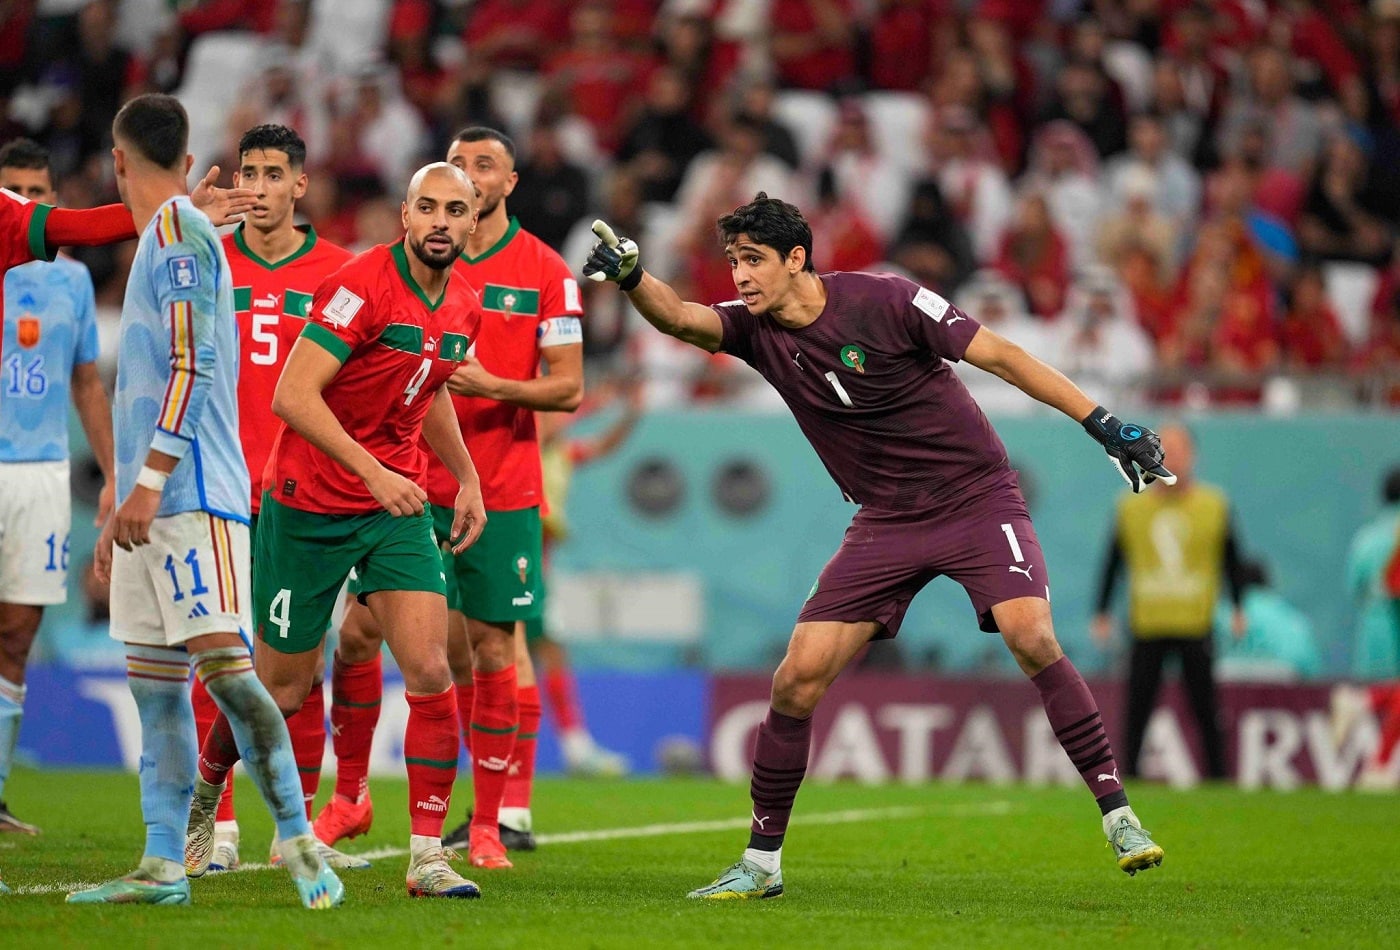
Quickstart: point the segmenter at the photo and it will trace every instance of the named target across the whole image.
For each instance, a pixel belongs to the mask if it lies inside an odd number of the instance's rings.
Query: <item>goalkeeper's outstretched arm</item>
[[[640,252],[635,242],[625,237],[619,238],[604,221],[594,221],[593,230],[600,240],[594,246],[583,268],[583,274],[593,280],[614,282],[627,294],[639,313],[660,331],[711,352],[718,352],[723,342],[723,328],[717,313],[708,306],[683,300],[668,284],[646,273],[639,264]]]

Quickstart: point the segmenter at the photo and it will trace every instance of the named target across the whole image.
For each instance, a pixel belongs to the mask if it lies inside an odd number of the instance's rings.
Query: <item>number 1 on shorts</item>
[[[1004,523],[1000,526],[1007,538],[1014,558],[1017,563],[1023,563],[1024,559],[1022,550],[1016,537],[1011,523]]]

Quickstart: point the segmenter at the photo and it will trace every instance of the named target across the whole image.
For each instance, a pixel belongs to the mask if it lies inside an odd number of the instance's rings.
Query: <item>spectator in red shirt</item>
[[[635,91],[645,87],[652,64],[648,58],[620,47],[612,30],[613,11],[607,3],[587,2],[575,8],[570,18],[571,38],[568,46],[548,59],[544,72],[554,87],[568,94],[574,113],[590,123],[602,148],[609,152],[615,150],[620,136],[624,105],[634,100]]]
[[[869,84],[875,89],[897,91],[919,91],[932,73],[935,51],[947,48],[948,40],[942,38],[952,32],[951,4],[945,0],[878,0],[869,28]]]
[[[1053,224],[1047,199],[1040,191],[1031,190],[1021,197],[1011,225],[1003,236],[999,253],[994,267],[1022,288],[1028,300],[1030,312],[1047,319],[1057,316],[1063,308],[1070,272],[1068,245]]]
[[[1290,304],[1281,327],[1282,361],[1290,369],[1303,371],[1341,368],[1348,356],[1348,347],[1338,319],[1327,298],[1321,270],[1314,265],[1300,270],[1293,283]]]
[[[477,0],[473,3],[463,38],[473,57],[485,59],[492,68],[532,71],[538,71],[567,34],[569,25],[567,10],[561,0]]]
[[[826,91],[848,82],[856,76],[851,11],[846,0],[774,0],[770,13],[771,33],[771,52],[780,86],[791,88]]]

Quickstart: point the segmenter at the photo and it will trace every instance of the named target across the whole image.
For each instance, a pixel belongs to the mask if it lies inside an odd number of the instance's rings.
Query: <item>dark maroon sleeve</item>
[[[952,361],[960,361],[981,324],[935,292],[902,278],[895,278],[898,282],[900,298],[895,303],[913,342],[917,345],[936,355]]]
[[[711,306],[719,316],[723,330],[720,350],[753,365],[753,334],[756,327],[756,321],[745,305],[739,302],[726,302]]]

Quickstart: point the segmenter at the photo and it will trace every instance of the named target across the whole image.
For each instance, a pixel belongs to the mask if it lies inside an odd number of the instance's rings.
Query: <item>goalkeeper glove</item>
[[[1140,493],[1158,478],[1168,485],[1176,484],[1176,476],[1163,466],[1164,456],[1159,436],[1146,426],[1122,422],[1101,406],[1097,406],[1082,422],[1085,431],[1105,448],[1115,467],[1135,493]]]
[[[619,238],[608,224],[601,220],[595,220],[591,228],[599,240],[592,248],[583,268],[583,274],[591,280],[616,282],[621,290],[628,291],[635,289],[644,273],[638,262],[639,249],[635,242],[628,238]]]

